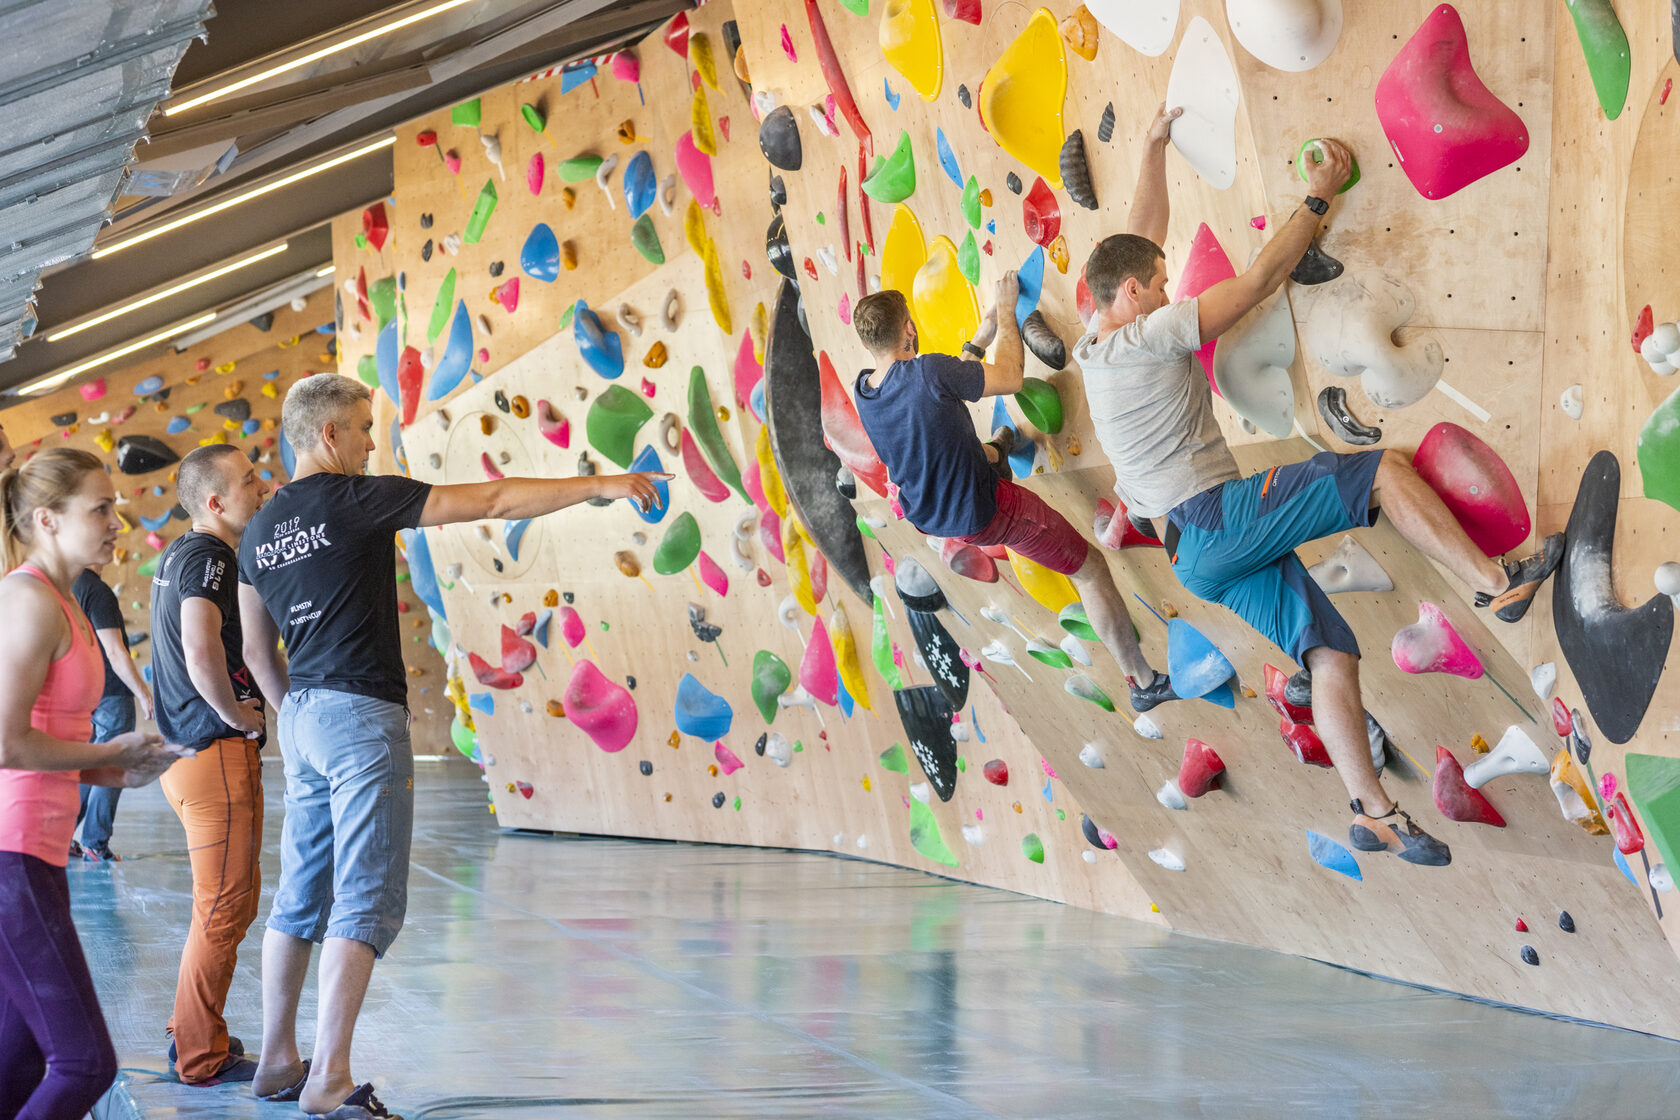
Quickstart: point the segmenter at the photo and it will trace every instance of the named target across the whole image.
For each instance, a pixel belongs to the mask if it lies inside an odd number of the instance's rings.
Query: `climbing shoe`
[[[1013,428],[1001,427],[994,432],[988,445],[995,448],[997,452],[997,460],[989,464],[994,473],[1003,481],[1013,481],[1013,470],[1010,458],[1015,446],[1016,433]]]
[[[1381,818],[1366,816],[1360,800],[1356,799],[1349,804],[1356,816],[1349,830],[1350,841],[1355,848],[1366,852],[1393,851],[1403,861],[1426,866],[1446,866],[1452,861],[1449,848],[1420,829],[1397,805]]]
[[[1493,608],[1496,617],[1505,622],[1514,623],[1523,617],[1541,584],[1554,573],[1564,557],[1566,540],[1563,531],[1547,536],[1539,551],[1523,560],[1503,564],[1509,579],[1507,590],[1493,597],[1479,592],[1476,597],[1477,606]]]
[[[1297,707],[1310,708],[1312,703],[1312,692],[1311,673],[1309,669],[1303,668],[1287,679],[1283,691],[1284,700],[1289,704]]]
[[[1157,671],[1148,685],[1140,689],[1133,678],[1127,677],[1130,692],[1130,703],[1133,710],[1141,714],[1165,702],[1180,699],[1172,690],[1170,679],[1167,674]]]

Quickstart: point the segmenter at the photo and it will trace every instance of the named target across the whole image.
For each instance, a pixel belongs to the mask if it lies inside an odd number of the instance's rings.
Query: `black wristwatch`
[[[1328,202],[1321,198],[1310,195],[1304,199],[1304,204],[1317,215],[1322,216],[1327,213],[1329,206]]]
[[[984,360],[985,354],[985,350],[977,346],[971,341],[965,341],[961,347],[961,351],[966,355],[970,354],[977,360]]]

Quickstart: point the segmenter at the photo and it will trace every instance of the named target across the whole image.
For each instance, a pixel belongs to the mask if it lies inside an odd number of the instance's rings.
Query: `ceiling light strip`
[[[12,391],[17,395],[24,395],[56,387],[80,374],[171,338],[212,321],[219,313],[213,310],[192,319],[77,364],[69,368],[25,384]]]
[[[46,335],[46,342],[56,342],[179,294],[286,251],[290,243],[282,242],[215,269],[187,279],[162,290],[121,305],[97,316],[76,322]]]

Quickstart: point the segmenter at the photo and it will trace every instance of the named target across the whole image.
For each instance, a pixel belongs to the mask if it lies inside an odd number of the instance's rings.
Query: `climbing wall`
[[[1667,21],[1627,3],[1535,8],[1168,0],[1043,9],[975,0],[781,0],[737,13],[714,1],[626,51],[532,77],[400,131],[389,219],[397,310],[345,342],[346,362],[412,414],[398,457],[416,477],[461,482],[530,471],[566,475],[656,460],[677,475],[662,519],[584,505],[526,525],[494,523],[427,532],[435,639],[458,675],[456,746],[484,764],[500,820],[512,825],[842,850],[1159,921],[1497,1000],[1676,1036],[1672,901],[1652,869],[1680,838],[1666,786],[1652,775],[1671,765],[1674,702],[1656,688],[1672,622],[1666,598],[1624,617],[1613,603],[1648,601],[1678,498],[1665,473],[1664,372],[1637,353],[1639,307],[1653,305],[1657,343],[1680,310],[1670,249],[1673,46]],[[1296,667],[1227,612],[1193,600],[1148,547],[1110,554],[1153,663],[1210,641],[1232,670],[1216,699],[1170,704],[1134,730],[1114,662],[1059,614],[1068,590],[1001,557],[939,547],[893,517],[846,406],[848,385],[867,360],[848,323],[855,300],[884,283],[908,290],[926,348],[956,349],[1008,268],[1021,268],[1045,328],[1070,346],[1080,333],[1079,266],[1098,238],[1124,229],[1146,122],[1165,99],[1190,106],[1170,153],[1169,291],[1182,298],[1249,260],[1306,193],[1295,169],[1309,140],[1333,135],[1353,147],[1362,172],[1322,230],[1312,266],[1210,358],[1221,423],[1246,466],[1258,469],[1347,444],[1350,422],[1417,460],[1488,551],[1521,554],[1575,516],[1567,570],[1521,624],[1488,631],[1466,588],[1409,549],[1386,522],[1346,546],[1380,568],[1391,589],[1338,596],[1363,646],[1367,705],[1393,736],[1388,786],[1456,856],[1445,871],[1347,851],[1345,792],[1265,700],[1266,666]],[[1083,528],[1114,482],[1087,417],[1080,370],[1028,358],[1029,392],[973,411],[981,431],[1005,419],[1027,438],[1016,471]],[[1460,642],[1436,673],[1398,669],[1450,628]],[[915,558],[946,605],[910,624]],[[1219,756],[1221,780],[1199,798],[1186,757]],[[1560,771],[1480,777],[1507,755]],[[834,499],[840,463],[855,477],[856,509]],[[1325,416],[1329,389],[1345,390],[1348,419]],[[1529,671],[1550,664],[1557,683],[1533,688]],[[1259,362],[1268,334],[1289,345]]]

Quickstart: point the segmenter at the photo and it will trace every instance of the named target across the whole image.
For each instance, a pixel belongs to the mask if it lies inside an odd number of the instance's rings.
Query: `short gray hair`
[[[299,380],[291,386],[283,403],[281,421],[283,434],[297,455],[308,452],[317,447],[325,423],[339,418],[360,401],[371,401],[370,389],[355,378],[333,373],[319,373]]]

